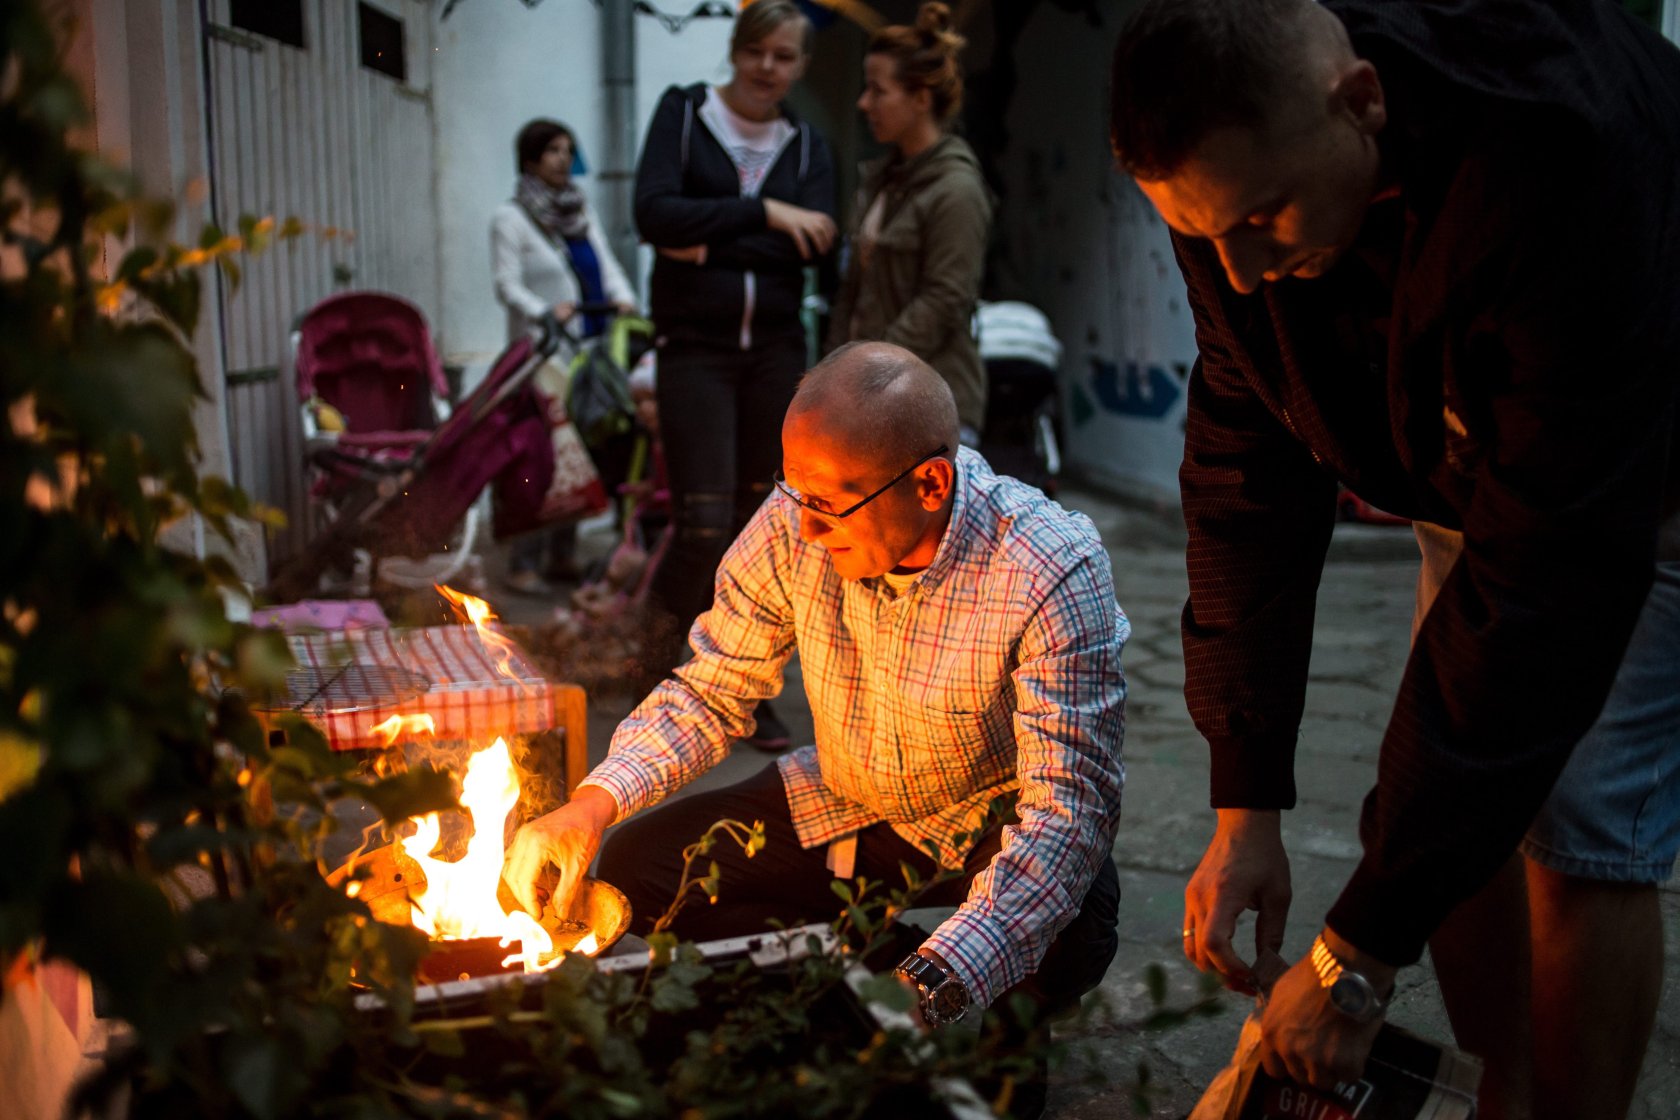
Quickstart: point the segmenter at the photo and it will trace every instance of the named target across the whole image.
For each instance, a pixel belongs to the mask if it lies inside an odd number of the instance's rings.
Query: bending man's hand
[[[1281,840],[1279,811],[1220,809],[1215,835],[1186,889],[1183,944],[1186,957],[1201,970],[1217,972],[1227,988],[1253,995],[1285,972],[1287,965],[1280,954],[1291,896],[1289,862]],[[1255,933],[1256,956],[1252,965],[1240,958],[1232,944],[1237,920],[1245,910],[1257,910]]]
[[[581,786],[571,801],[543,817],[527,823],[517,831],[504,863],[503,876],[519,905],[534,917],[542,915],[547,893],[543,886],[549,866],[556,868],[552,897],[556,913],[566,914],[576,890],[598,849],[604,829],[617,817],[617,804],[609,793],[596,786]]]
[[[1325,1090],[1332,1090],[1338,1082],[1351,1082],[1361,1078],[1374,1040],[1382,1023],[1381,1016],[1368,1023],[1357,1023],[1334,1007],[1309,958],[1304,956],[1276,982],[1262,1012],[1261,1062],[1272,1077],[1287,1078]],[[1322,936],[1337,958],[1371,981],[1385,1002],[1392,991],[1395,969],[1361,953],[1327,929]]]

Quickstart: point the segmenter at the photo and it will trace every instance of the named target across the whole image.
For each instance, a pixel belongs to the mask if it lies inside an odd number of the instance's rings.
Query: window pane
[[[301,48],[305,46],[302,0],[230,0],[229,20],[233,27],[268,37],[288,45]]]
[[[404,27],[402,21],[366,3],[359,3],[360,27],[360,55],[362,65],[401,81],[407,79],[404,47]]]

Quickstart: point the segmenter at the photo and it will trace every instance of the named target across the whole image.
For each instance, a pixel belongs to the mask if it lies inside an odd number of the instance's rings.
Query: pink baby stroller
[[[369,556],[370,580],[377,577],[381,557],[447,555],[458,569],[470,554],[477,525],[476,501],[488,485],[496,492],[495,536],[505,537],[576,515],[580,509],[556,506],[555,493],[578,493],[556,485],[556,464],[549,404],[533,387],[533,377],[565,337],[557,324],[547,323],[536,338],[518,340],[499,356],[484,379],[452,412],[447,408],[447,384],[420,312],[404,300],[378,293],[351,293],[326,299],[303,318],[298,331],[296,383],[302,401],[313,492],[326,519],[323,528],[277,573],[268,590],[278,600],[314,594],[327,567],[353,568],[358,550]],[[604,494],[577,500],[604,505]]]

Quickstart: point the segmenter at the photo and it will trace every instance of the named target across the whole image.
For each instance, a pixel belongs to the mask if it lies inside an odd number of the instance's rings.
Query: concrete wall
[[[494,208],[510,196],[516,175],[512,140],[523,123],[536,116],[556,117],[574,129],[589,170],[579,181],[599,207],[605,102],[601,80],[600,9],[578,0],[551,0],[529,11],[501,0],[466,0],[435,28],[434,80],[440,220],[436,234],[440,249],[443,281],[441,334],[446,360],[482,366],[505,344],[506,318],[491,289],[488,225]],[[730,19],[697,19],[675,34],[647,15],[636,20],[636,151],[659,96],[669,84],[724,79]],[[661,0],[659,9],[686,12],[693,6]]]
[[[1030,300],[1047,312],[1064,344],[1063,369],[1065,450],[1073,470],[1134,497],[1162,504],[1177,504],[1176,470],[1181,456],[1185,382],[1195,355],[1193,324],[1164,225],[1127,178],[1113,169],[1107,142],[1106,78],[1111,48],[1131,0],[1100,0],[1100,26],[1054,5],[1042,4],[1013,47],[1021,80],[1006,121],[1010,142],[1003,155],[1007,195],[998,220],[1010,263],[1007,294]]]

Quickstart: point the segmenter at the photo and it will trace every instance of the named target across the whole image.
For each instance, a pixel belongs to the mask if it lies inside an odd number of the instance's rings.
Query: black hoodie
[[[651,311],[661,333],[670,338],[748,349],[756,339],[800,333],[805,266],[816,265],[828,273],[828,260],[803,260],[790,236],[767,227],[763,197],[834,215],[836,191],[832,155],[821,134],[783,108],[795,132],[765,177],[758,197],[742,197],[735,163],[699,115],[709,87],[699,83],[685,88],[673,86],[666,90],[649,126],[636,177],[635,216],[641,238],[656,247],[707,246],[706,262],[697,265],[657,255],[651,281]]]

